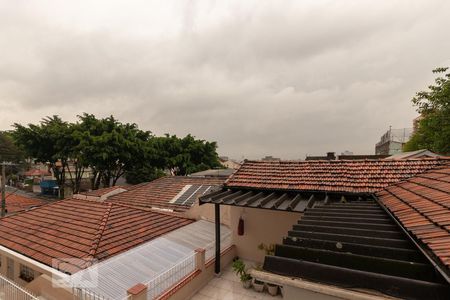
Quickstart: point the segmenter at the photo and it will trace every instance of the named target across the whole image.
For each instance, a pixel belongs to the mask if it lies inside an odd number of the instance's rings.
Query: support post
[[[218,275],[220,274],[221,265],[220,260],[220,246],[221,235],[220,232],[220,206],[219,204],[215,204],[215,274]]]
[[[148,287],[145,285],[141,283],[138,284],[127,290],[127,293],[128,299],[133,300],[146,300],[147,298],[147,293]]]
[[[201,248],[195,250],[195,257],[196,269],[202,271],[202,272],[205,271],[205,249]]]

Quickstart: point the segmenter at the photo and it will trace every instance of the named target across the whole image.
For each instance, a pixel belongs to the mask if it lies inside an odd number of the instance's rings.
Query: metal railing
[[[147,295],[147,299],[154,299],[173,286],[180,282],[183,278],[192,273],[196,270],[195,252],[176,264],[172,267],[166,271],[160,274],[154,278],[146,284],[148,288]]]
[[[108,300],[108,298],[99,294],[93,292],[88,290],[89,289],[77,287],[73,287],[72,289],[73,299],[76,300]]]
[[[205,261],[208,262],[213,259],[215,258],[215,241],[213,241],[206,246],[204,247],[205,251]],[[228,248],[232,245],[231,234],[232,233],[228,233],[228,234],[222,236],[221,241],[221,251],[222,251]]]
[[[112,300],[112,298],[93,292],[85,288],[75,287],[72,288],[73,299],[76,300]],[[120,299],[116,297],[116,300],[127,300],[131,299],[132,295],[128,295]]]
[[[18,285],[12,281],[0,275],[0,300],[38,300],[38,298],[34,295]]]

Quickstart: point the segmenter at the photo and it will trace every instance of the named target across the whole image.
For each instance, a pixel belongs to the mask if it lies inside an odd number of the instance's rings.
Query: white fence
[[[38,300],[38,298],[34,295],[10,280],[0,275],[0,300]]]
[[[195,253],[192,253],[191,255],[179,262],[171,268],[164,272],[160,274],[147,283],[148,290],[147,295],[147,299],[154,299],[173,286],[181,281],[182,279],[196,270]]]

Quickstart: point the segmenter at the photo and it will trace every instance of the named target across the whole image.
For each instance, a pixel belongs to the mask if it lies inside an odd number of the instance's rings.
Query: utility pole
[[[6,214],[6,193],[5,189],[6,185],[5,167],[5,163],[2,163],[2,168],[1,187],[1,217],[4,217]]]
[[[17,164],[15,164],[10,162],[6,162],[4,160],[1,164],[2,169],[1,172],[1,217],[4,217],[6,214],[6,182],[5,167],[8,166],[12,166]]]

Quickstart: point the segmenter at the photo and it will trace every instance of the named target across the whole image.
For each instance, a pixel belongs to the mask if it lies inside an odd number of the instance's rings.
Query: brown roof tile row
[[[449,162],[450,158],[424,158],[422,159],[398,160],[361,160],[311,161],[247,161],[226,181],[225,185],[230,188],[270,189],[275,190],[297,190],[362,193],[372,193],[380,190],[388,186]]]
[[[139,186],[126,192],[125,192],[109,197],[107,201],[125,204],[129,206],[141,208],[154,208],[171,209],[177,212],[183,212],[189,209],[190,205],[181,205],[170,203],[171,200],[187,185],[215,185],[219,186],[223,184],[224,179],[211,177],[205,178],[198,177],[172,176],[167,176]],[[201,195],[194,195],[196,198]]]
[[[6,193],[6,209],[8,214],[17,212],[22,211],[28,209],[32,207],[38,206],[43,204],[43,201],[42,201],[38,199],[27,197],[21,195],[10,193]]]
[[[193,222],[192,220],[169,214],[124,206],[119,203],[104,203],[74,199],[68,199],[48,204],[32,210],[5,217],[0,220],[0,245],[4,246],[47,265],[59,268],[62,272],[73,273],[88,266],[95,260],[103,260],[178,228]]]
[[[406,229],[414,235],[417,239],[425,244],[443,264],[450,268],[450,165],[446,165],[418,175],[398,184],[388,187],[384,190],[377,193],[379,199],[398,219]]]

